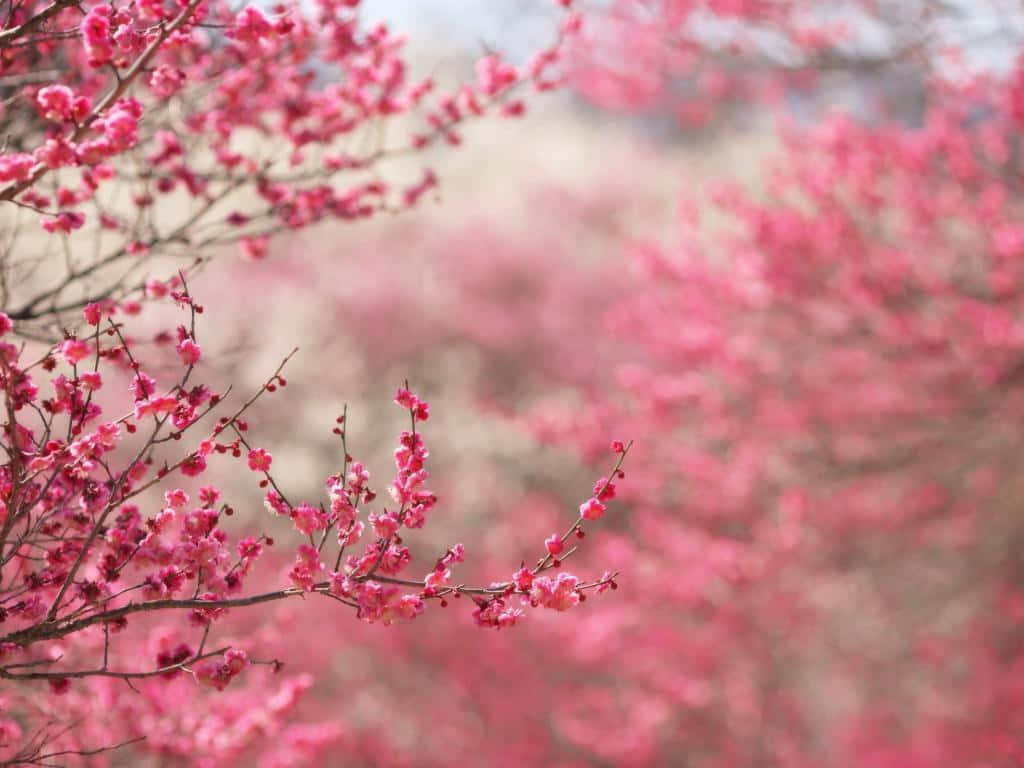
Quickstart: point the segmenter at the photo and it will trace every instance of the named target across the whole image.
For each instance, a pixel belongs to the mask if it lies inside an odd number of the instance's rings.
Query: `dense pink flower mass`
[[[203,261],[213,246],[238,242],[248,260],[264,258],[270,236],[327,219],[351,220],[412,207],[440,183],[436,171],[425,167],[418,182],[391,182],[375,170],[381,160],[441,143],[458,146],[464,122],[488,114],[511,117],[523,115],[526,88],[545,92],[561,82],[562,47],[572,32],[557,27],[529,65],[516,67],[493,51],[480,59],[477,82],[466,82],[452,92],[444,92],[429,78],[416,79],[403,54],[404,38],[382,24],[365,29],[360,22],[358,2],[324,0],[308,7],[293,3],[235,8],[221,2],[50,4],[39,0],[13,8],[3,23],[0,96],[9,107],[0,117],[8,134],[15,129],[19,139],[0,150],[0,202],[34,211],[44,231],[55,234],[102,230],[108,235],[94,269],[120,266],[132,275],[86,299],[125,300],[140,288],[130,260],[142,253]],[[15,319],[35,319],[61,286],[58,282],[12,309]],[[120,183],[134,184],[128,206],[111,205],[108,194]],[[379,125],[400,115],[409,117],[386,144]],[[60,61],[59,70],[41,68],[46,61]],[[377,139],[352,141],[365,133]],[[198,354],[187,346],[182,355]]]
[[[199,307],[182,280],[167,296],[190,318],[179,328],[178,361],[157,380],[139,357],[123,323],[100,323],[96,305],[85,306],[86,336],[67,338],[35,359],[26,360],[24,351],[4,341],[1,380],[9,406],[6,439],[11,460],[2,468],[3,556],[13,575],[3,595],[0,678],[20,686],[5,693],[3,702],[10,755],[59,746],[78,752],[91,732],[73,730],[40,743],[19,741],[42,684],[63,701],[96,678],[152,688],[185,677],[220,692],[255,664],[279,670],[282,662],[260,656],[260,642],[236,634],[237,622],[227,622],[234,640],[225,642],[219,627],[237,610],[309,594],[325,597],[369,623],[409,622],[424,613],[430,601],[446,606],[449,598],[468,597],[477,605],[472,617],[482,626],[508,627],[525,615],[520,605],[567,609],[611,581],[610,574],[589,582],[561,572],[549,590],[543,573],[561,565],[547,554],[505,580],[476,588],[452,579],[452,570],[466,559],[465,547],[455,543],[431,564],[418,567],[400,530],[421,528],[435,513],[439,498],[426,487],[428,450],[418,426],[428,419],[429,404],[404,387],[395,399],[409,420],[394,452],[395,474],[388,489],[392,502],[365,514],[376,499],[368,470],[348,453],[345,415],[333,430],[339,441],[340,471],[326,479],[326,501],[292,501],[274,474],[270,451],[252,446],[248,410],[257,400],[283,388],[282,364],[252,397],[236,403],[196,381],[198,359],[179,353],[188,342],[195,343]],[[217,485],[187,482],[243,458],[260,477],[269,510],[291,521],[293,537],[235,536],[224,523],[235,512]],[[271,548],[295,553],[282,583],[256,567]],[[97,396],[110,390],[113,403],[134,398],[135,408],[107,419]],[[126,740],[143,735],[140,722],[97,728],[97,733]],[[149,698],[124,704],[139,717],[151,717]],[[557,539],[560,543],[582,527],[582,515]],[[269,696],[265,681],[251,686],[251,696]],[[156,652],[138,653],[154,635],[160,637]],[[203,418],[214,411],[228,413],[210,423]]]

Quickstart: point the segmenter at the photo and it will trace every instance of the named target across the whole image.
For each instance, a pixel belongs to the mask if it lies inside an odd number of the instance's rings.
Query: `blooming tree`
[[[283,390],[289,354],[255,392],[239,395],[204,378],[209,353],[200,340],[200,319],[213,315],[190,290],[191,276],[225,244],[238,244],[249,262],[265,257],[270,236],[328,219],[351,220],[412,207],[439,183],[430,167],[415,181],[388,181],[376,167],[385,159],[459,141],[462,122],[485,114],[522,115],[521,90],[555,88],[563,41],[579,30],[579,18],[567,10],[552,43],[521,68],[490,52],[478,63],[476,81],[437,95],[432,80],[411,80],[399,37],[382,25],[367,30],[360,23],[357,0],[236,10],[218,2],[17,3],[7,8],[0,39],[5,146],[0,157],[0,205],[5,205],[0,360],[4,407],[0,501],[0,757],[4,764],[49,764],[58,759],[104,759],[113,748],[149,737],[143,748],[213,763],[250,754],[254,735],[283,734],[270,760],[295,761],[338,736],[329,723],[306,730],[285,723],[308,677],[235,683],[256,665],[278,673],[280,636],[260,646],[259,622],[235,616],[308,595],[370,623],[407,622],[424,612],[426,605],[463,597],[479,627],[502,628],[516,624],[530,606],[563,611],[616,585],[612,571],[586,581],[562,569],[590,522],[603,517],[629,446],[614,442],[615,464],[567,525],[537,544],[541,556],[480,587],[455,576],[466,549],[453,543],[419,569],[404,539],[434,516],[439,498],[427,488],[427,448],[420,427],[431,416],[428,404],[403,386],[394,398],[409,420],[394,452],[396,469],[386,505],[378,501],[367,468],[348,453],[345,412],[335,422],[337,471],[326,478],[323,500],[294,500],[251,422],[256,401]],[[252,476],[275,523],[231,525],[238,503],[228,500],[217,472]],[[220,691],[232,688],[217,704],[199,704],[196,685]],[[402,125],[409,138],[389,145],[384,124]]]
[[[91,239],[77,238],[36,291],[8,297],[8,315],[16,322],[62,319],[93,301],[133,302],[143,296],[143,256],[167,256],[187,270],[226,243],[238,243],[249,260],[262,259],[271,234],[328,219],[353,220],[413,206],[437,184],[437,174],[427,166],[418,179],[388,182],[377,169],[384,159],[419,153],[433,145],[460,145],[462,123],[490,112],[515,117],[524,113],[523,87],[549,91],[562,81],[558,66],[564,39],[578,30],[579,17],[568,13],[552,43],[519,68],[492,53],[479,60],[476,81],[441,93],[431,78],[413,79],[403,55],[403,38],[382,25],[364,30],[355,0],[318,3],[309,10],[282,3],[267,11],[197,1],[184,4],[155,2],[142,4],[21,3],[11,8],[2,30],[5,151],[0,160],[0,201],[35,218],[12,229],[24,238],[29,227],[63,235],[91,233]],[[8,258],[8,292],[34,274],[37,260]],[[400,118],[404,138],[388,140],[384,126]]]
[[[1019,2],[936,0],[837,0],[825,3],[808,0],[615,0],[594,6],[600,11],[587,26],[587,33],[574,42],[573,82],[586,97],[609,109],[648,113],[672,113],[686,129],[707,125],[724,113],[749,114],[750,104],[778,104],[788,97],[832,92],[821,101],[833,104],[835,91],[852,86],[869,97],[858,105],[879,117],[918,117],[927,100],[924,94],[932,78],[967,77],[992,68],[1004,72],[1022,43]]]

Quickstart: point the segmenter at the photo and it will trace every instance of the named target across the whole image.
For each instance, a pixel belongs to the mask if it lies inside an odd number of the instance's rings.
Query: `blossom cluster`
[[[580,28],[578,15],[567,5],[553,25],[551,40],[519,66],[493,51],[480,59],[475,77],[449,88],[428,77],[417,78],[405,57],[405,37],[383,24],[364,27],[358,0],[322,0],[309,7],[294,3],[236,8],[222,2],[87,3],[82,7],[33,0],[14,9],[0,32],[4,55],[0,125],[18,137],[0,152],[0,203],[30,211],[46,232],[84,243],[82,235],[102,236],[104,252],[94,254],[89,274],[123,275],[104,289],[86,288],[79,268],[53,269],[53,282],[8,311],[16,320],[52,320],[43,302],[67,292],[52,308],[77,309],[91,300],[136,298],[144,289],[136,268],[141,257],[165,255],[178,259],[187,273],[216,252],[216,246],[236,244],[248,262],[265,259],[272,236],[327,220],[351,221],[415,206],[440,185],[437,170],[424,164],[416,181],[392,181],[376,170],[381,161],[394,155],[418,153],[434,145],[460,146],[465,123],[489,115],[513,118],[524,115],[526,92],[545,92],[563,84],[563,46]],[[391,130],[387,144],[383,125],[402,116],[405,136]],[[59,71],[40,67],[42,61],[62,61]],[[127,185],[133,191],[119,200],[116,192]],[[364,134],[374,140],[353,142]]]
[[[462,544],[451,545],[420,578],[408,576],[414,558],[402,537],[425,526],[437,511],[438,497],[426,487],[428,450],[419,427],[430,418],[430,405],[403,386],[394,399],[410,419],[394,453],[395,473],[388,489],[390,502],[377,510],[368,468],[350,455],[346,440],[346,415],[339,416],[333,432],[341,441],[342,470],[326,478],[324,502],[292,501],[275,475],[272,451],[253,443],[248,412],[256,402],[288,385],[280,366],[253,396],[225,413],[232,399],[198,380],[205,358],[197,333],[197,318],[205,312],[182,277],[148,283],[149,303],[165,300],[187,316],[172,333],[162,331],[151,353],[129,334],[126,322],[137,308],[112,301],[90,303],[82,310],[82,335],[70,334],[32,361],[11,341],[0,342],[0,376],[10,417],[2,436],[11,460],[0,468],[0,550],[6,577],[0,588],[0,677],[32,689],[33,682],[46,683],[54,696],[69,697],[89,678],[180,683],[182,677],[221,692],[253,665],[282,666],[277,659],[259,659],[259,647],[215,643],[226,618],[243,608],[314,594],[351,608],[362,621],[385,624],[416,619],[429,601],[469,595],[479,604],[473,618],[483,626],[508,626],[522,611],[496,609],[516,593],[525,603],[562,610],[584,599],[585,590],[603,591],[613,576],[587,583],[562,572],[549,591],[543,571],[561,564],[545,556],[526,576],[480,588],[452,582],[453,569],[467,557]],[[240,505],[228,502],[222,487],[209,481],[216,462],[237,462],[244,476],[257,476],[268,512],[289,522],[290,538],[259,532],[232,533],[227,523]],[[136,647],[152,615],[165,622],[157,652],[139,657]],[[281,550],[295,554],[282,586],[257,564]],[[593,518],[589,510],[615,486],[604,478],[565,538]],[[16,325],[0,313],[0,329],[9,337]],[[619,446],[616,473],[628,448]],[[254,592],[254,583],[271,587]]]

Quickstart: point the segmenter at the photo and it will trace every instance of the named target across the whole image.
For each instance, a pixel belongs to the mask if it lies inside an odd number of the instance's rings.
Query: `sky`
[[[363,11],[367,20],[386,21],[395,28],[410,32],[410,43],[417,53],[428,53],[425,46],[442,44],[447,52],[476,55],[488,49],[498,49],[514,60],[522,58],[538,48],[537,41],[546,42],[552,31],[551,20],[557,12],[555,0],[364,0]]]

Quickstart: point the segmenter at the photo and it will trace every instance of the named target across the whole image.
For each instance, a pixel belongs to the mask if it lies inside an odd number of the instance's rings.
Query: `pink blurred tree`
[[[850,88],[867,96],[858,105],[878,115],[918,116],[927,103],[926,90],[933,78],[968,77],[990,69],[1005,72],[1021,44],[1020,9],[1018,2],[938,0],[837,0],[825,4],[811,0],[616,0],[595,4],[584,34],[573,41],[575,85],[586,97],[608,109],[642,113],[669,112],[689,129],[710,124],[724,113],[749,113],[751,104],[777,104],[788,97],[832,92]]]
[[[484,754],[495,765],[900,766],[1020,765],[1024,761],[1021,526],[1017,517],[1024,332],[1019,136],[1024,125],[1024,59],[994,71],[942,70],[935,36],[956,9],[924,2],[914,30],[930,47],[913,59],[927,98],[920,124],[833,115],[806,129],[784,127],[779,155],[756,192],[725,182],[679,205],[680,242],[670,246],[626,237],[621,256],[596,266],[572,251],[593,225],[632,193],[624,181],[582,202],[541,200],[527,230],[483,219],[463,233],[403,232],[402,241],[424,241],[439,271],[441,292],[386,335],[403,341],[392,359],[377,348],[381,369],[418,352],[432,360],[442,346],[461,344],[483,355],[482,400],[513,410],[532,404],[526,424],[541,442],[573,447],[585,464],[601,456],[608,433],[639,435],[624,512],[594,554],[622,566],[626,599],[589,606],[584,624],[522,633],[485,652],[451,653],[456,641],[446,626],[393,639],[454,690],[444,710],[417,728],[416,764],[436,765]],[[655,12],[637,29],[634,16],[657,10],[771,27],[781,36],[796,35],[811,3],[615,3],[617,32],[680,45],[676,24]],[[674,93],[642,86],[656,71],[626,43],[611,75],[593,55],[576,72],[599,91],[611,76],[626,92],[617,107],[675,108]],[[344,304],[339,319],[364,328],[401,278],[371,281],[362,305]],[[402,681],[411,671],[403,664],[389,682],[403,694],[386,705],[414,721],[429,705]],[[804,66],[814,72],[857,46],[850,29]],[[778,71],[765,71],[761,53],[737,49],[728,62],[778,83]],[[723,63],[698,37],[690,40],[696,65],[716,73]],[[494,516],[501,531],[525,527],[518,505]],[[416,303],[415,283],[397,294],[407,308]],[[529,507],[542,517],[547,503],[535,497]],[[711,112],[725,93],[705,93]],[[856,3],[868,15],[883,4]]]

